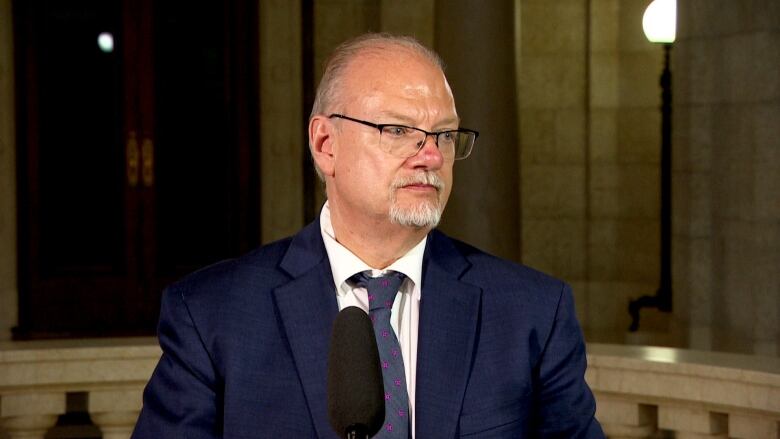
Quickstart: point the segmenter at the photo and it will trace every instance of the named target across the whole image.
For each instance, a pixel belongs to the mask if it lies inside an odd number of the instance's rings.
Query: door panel
[[[233,256],[257,244],[258,199],[247,194],[257,194],[256,112],[255,73],[256,45],[233,46],[238,41],[257,39],[254,21],[235,21],[240,2],[169,2],[101,0],[77,1],[15,1],[14,6],[18,88],[20,191],[19,201],[20,320],[15,338],[43,338],[64,336],[153,334],[163,286],[202,265]],[[104,31],[113,35],[114,50],[99,49],[96,38]]]

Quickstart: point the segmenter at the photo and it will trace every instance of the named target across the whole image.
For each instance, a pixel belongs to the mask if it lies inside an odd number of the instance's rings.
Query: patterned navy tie
[[[390,323],[391,311],[395,297],[405,276],[398,272],[390,272],[382,276],[374,278],[367,276],[365,272],[356,274],[351,278],[357,286],[366,288],[368,292],[369,308],[369,315],[373,323],[382,368],[385,394],[385,421],[382,429],[373,437],[384,439],[394,438],[405,439],[410,438],[409,404],[405,376],[404,364],[399,343]]]

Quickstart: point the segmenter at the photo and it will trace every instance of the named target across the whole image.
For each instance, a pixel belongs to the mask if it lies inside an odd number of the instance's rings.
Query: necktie
[[[405,377],[405,372],[400,345],[390,323],[391,311],[395,297],[405,276],[401,273],[395,272],[390,272],[383,276],[372,278],[363,273],[359,273],[353,276],[352,280],[359,286],[367,289],[369,302],[369,315],[373,323],[382,370],[385,395],[385,420],[382,429],[373,437],[384,439],[396,438],[409,439],[409,405]]]

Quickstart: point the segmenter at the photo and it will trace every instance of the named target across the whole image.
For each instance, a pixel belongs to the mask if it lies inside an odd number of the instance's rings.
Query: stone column
[[[780,353],[780,230],[780,132],[777,127],[780,116],[780,3],[774,0],[758,0],[745,3],[721,0],[698,2],[678,2],[678,34],[673,62],[674,116],[673,162],[674,218],[674,294],[680,301],[679,318],[689,325],[690,346],[695,348],[733,351],[776,356]]]
[[[603,394],[597,394],[597,410],[596,417],[601,424],[605,433],[610,439],[637,438],[653,438],[657,430],[657,407],[638,403],[639,402]]]
[[[93,423],[101,429],[104,439],[128,439],[132,433],[135,424],[138,418],[142,405],[142,397],[143,387],[133,389],[93,391],[89,393],[88,410]]]
[[[261,2],[259,8],[260,106],[261,216],[261,242],[269,242],[295,233],[304,224],[303,169],[301,160],[308,155],[308,147],[304,140],[303,112],[310,109],[302,109],[302,44],[301,3],[297,1]]]
[[[66,396],[64,392],[55,393],[29,393],[0,395],[0,425],[8,434],[10,439],[43,439],[47,431],[56,424],[59,415],[64,414],[66,410]]]
[[[481,132],[471,157],[455,164],[453,191],[443,220],[442,229],[455,236],[490,252],[509,259],[520,260],[517,104],[515,80],[515,1],[499,0],[487,3],[462,0],[436,2],[435,47],[447,65],[446,74],[453,90],[462,125]]]
[[[689,406],[675,405],[659,405],[658,422],[659,428],[676,432],[674,438],[687,439],[717,438],[726,439],[728,430],[728,415],[721,413],[714,413],[702,408],[697,408]]]

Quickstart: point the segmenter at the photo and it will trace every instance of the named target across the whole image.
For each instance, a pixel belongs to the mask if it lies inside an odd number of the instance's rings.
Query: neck
[[[378,269],[384,269],[400,258],[409,251],[423,239],[430,229],[403,226],[390,223],[389,218],[378,218],[366,221],[354,221],[346,222],[340,213],[331,204],[330,216],[336,240],[371,267]]]

